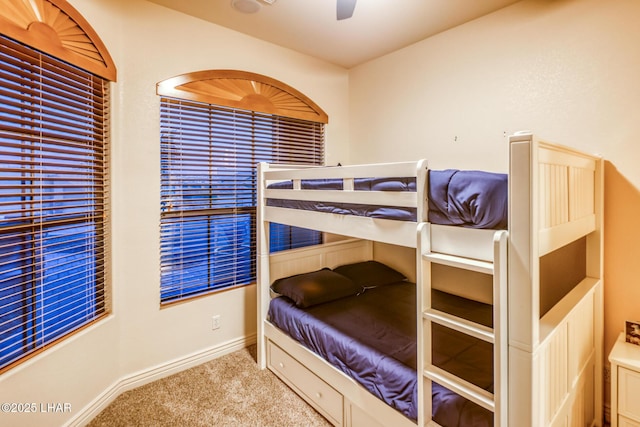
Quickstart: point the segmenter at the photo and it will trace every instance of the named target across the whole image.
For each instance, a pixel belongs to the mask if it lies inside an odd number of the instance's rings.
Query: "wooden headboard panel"
[[[333,268],[339,265],[355,262],[368,260],[373,258],[373,246],[371,241],[351,239],[320,245],[307,247],[279,252],[270,255],[269,260],[270,283],[280,278],[313,271],[326,267]]]
[[[596,169],[599,158],[574,151],[568,148],[549,145],[540,142],[537,152],[538,175],[533,183],[538,185],[539,227],[539,256],[542,256],[584,236],[596,229],[595,198]]]
[[[603,162],[601,157],[583,153],[571,148],[541,142],[527,131],[510,136],[509,201],[509,292],[509,306],[517,308],[509,311],[509,341],[511,346],[527,352],[533,352],[565,318],[574,305],[602,279],[602,242]]]

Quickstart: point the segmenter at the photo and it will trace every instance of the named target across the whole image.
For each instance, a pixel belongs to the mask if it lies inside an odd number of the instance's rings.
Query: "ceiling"
[[[336,18],[336,0],[274,0],[250,0],[246,1],[260,3],[260,11],[251,14],[243,13],[231,7],[232,0],[148,0],[155,3],[290,49],[348,68],[355,66],[512,4],[519,0],[358,0],[352,18],[339,21]]]

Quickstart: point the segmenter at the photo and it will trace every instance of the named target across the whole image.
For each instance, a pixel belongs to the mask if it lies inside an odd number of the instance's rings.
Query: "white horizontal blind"
[[[203,293],[255,282],[256,166],[258,162],[270,162],[319,165],[323,163],[324,147],[324,124],[191,101],[161,97],[161,302],[168,302]],[[320,234],[281,226],[274,229],[276,249],[319,243]]]
[[[107,143],[108,82],[87,72],[4,37],[0,37],[0,369],[30,354],[103,315],[106,311],[105,294],[105,259],[107,232],[107,172],[108,156]]]

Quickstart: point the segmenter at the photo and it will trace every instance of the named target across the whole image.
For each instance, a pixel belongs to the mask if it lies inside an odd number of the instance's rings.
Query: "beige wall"
[[[400,161],[423,157],[429,159],[431,168],[475,168],[505,172],[508,167],[507,134],[527,128],[544,139],[603,155],[606,161],[605,201],[605,353],[609,352],[626,319],[640,319],[640,221],[640,144],[635,140],[640,133],[640,41],[640,2],[636,0],[565,0],[559,1],[526,0],[511,7],[430,38],[350,71],[350,148],[352,162]]]
[[[71,403],[71,413],[0,414],[0,424],[13,426],[60,425],[70,420],[85,421],[86,415],[93,415],[118,392],[237,347],[254,338],[256,329],[255,285],[220,293],[163,309],[159,309],[159,158],[159,100],[155,93],[155,83],[175,75],[206,69],[237,69],[263,74],[286,83],[313,99],[331,117],[327,129],[327,162],[347,161],[348,117],[348,74],[346,70],[326,63],[169,10],[142,0],[70,0],[95,29],[112,55],[118,69],[118,82],[113,85],[112,155],[113,315],[12,370],[0,376],[0,402]],[[221,314],[221,329],[211,331],[211,316],[215,314]]]

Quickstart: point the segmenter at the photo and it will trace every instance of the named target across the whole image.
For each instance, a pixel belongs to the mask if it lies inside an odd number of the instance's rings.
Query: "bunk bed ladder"
[[[424,416],[426,420],[431,420],[431,383],[435,382],[493,413],[494,426],[506,426],[508,421],[507,414],[507,386],[508,382],[507,373],[508,364],[507,353],[508,348],[507,329],[507,232],[503,230],[497,231],[493,234],[492,261],[485,261],[453,255],[431,252],[430,240],[431,228],[428,223],[424,228],[427,235],[422,240],[422,317],[422,369],[425,380],[423,385],[424,405]],[[492,328],[434,308],[431,303],[432,285],[431,264],[438,264],[488,275],[492,277],[493,295],[493,324]],[[434,365],[432,361],[432,351],[431,332],[433,323],[493,344],[493,369],[494,393],[490,392]],[[434,421],[424,423],[430,426],[437,425]],[[503,307],[501,310],[494,307]]]

